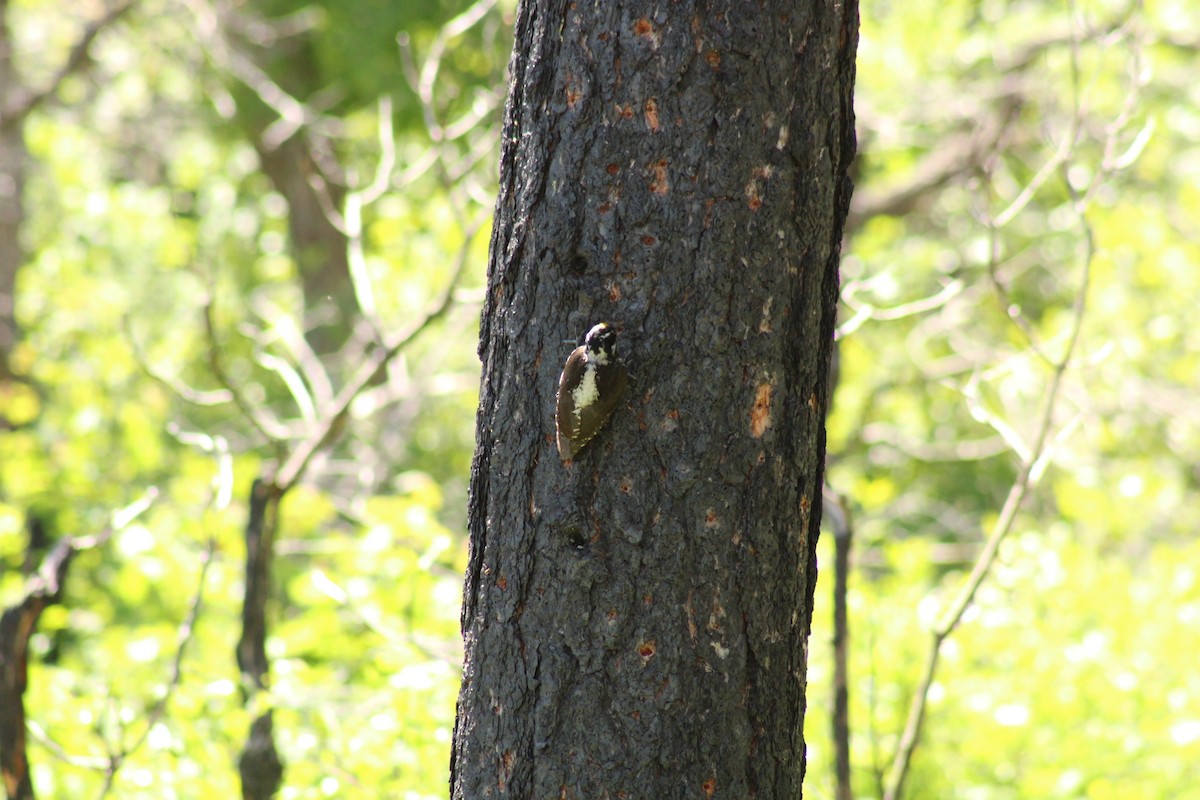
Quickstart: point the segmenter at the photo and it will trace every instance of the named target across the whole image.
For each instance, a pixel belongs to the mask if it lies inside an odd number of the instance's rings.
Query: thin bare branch
[[[464,33],[480,21],[495,4],[497,0],[479,0],[459,15],[443,25],[431,45],[430,49],[420,67],[416,66],[411,47],[411,41],[405,33],[397,37],[401,55],[403,74],[420,99],[425,127],[434,143],[444,141],[449,138],[443,125],[438,118],[438,108],[434,92],[444,53],[451,40]]]
[[[223,20],[217,10],[203,0],[186,0],[197,21],[196,31],[200,42],[209,56],[225,70],[257,95],[260,100],[277,114],[278,118],[259,137],[262,147],[268,151],[273,151],[305,127],[335,128],[339,123],[321,114],[310,105],[300,101],[285,90],[238,48],[227,41],[222,31]]]
[[[88,24],[79,38],[71,48],[65,61],[42,90],[17,96],[16,101],[7,108],[0,110],[0,125],[7,128],[20,124],[25,118],[56,93],[67,78],[85,68],[88,64],[92,45],[101,32],[119,20],[136,5],[136,0],[127,0],[107,10],[102,16]]]
[[[351,405],[364,389],[382,375],[391,361],[431,325],[443,317],[453,304],[454,293],[466,267],[470,245],[478,229],[479,225],[467,230],[448,284],[441,298],[423,318],[408,329],[390,338],[384,348],[377,350],[336,396],[330,408],[322,409],[316,431],[296,447],[280,467],[274,478],[274,485],[281,496],[287,493],[303,476],[314,456],[338,438],[347,422]]]
[[[867,219],[880,215],[897,216],[913,211],[926,198],[953,181],[977,170],[994,151],[1020,108],[1020,97],[1011,96],[1003,99],[1003,104],[997,113],[990,116],[985,126],[945,139],[918,163],[903,182],[879,190],[867,189],[855,192],[845,226],[848,231],[858,230]]]
[[[205,407],[220,405],[233,401],[233,394],[226,389],[210,390],[196,389],[174,376],[160,372],[150,364],[149,358],[139,340],[133,335],[130,316],[126,315],[122,321],[123,330],[132,352],[135,361],[145,375],[183,400],[194,405]]]
[[[213,293],[211,293],[203,305],[202,312],[208,349],[208,359],[209,367],[217,381],[229,392],[234,403],[248,421],[266,440],[281,441],[290,438],[291,432],[289,428],[268,415],[247,399],[225,369],[224,362],[216,329]]]
[[[298,366],[304,382],[312,394],[313,399],[317,407],[322,407],[331,402],[335,393],[329,374],[309,342],[292,318],[284,316],[275,319],[271,329],[278,335],[278,340],[286,350],[288,355]]]
[[[501,95],[497,92],[477,92],[474,101],[469,109],[457,120],[445,124],[445,135],[447,140],[453,141],[465,135],[476,128],[480,122],[495,111],[499,106]]]
[[[362,214],[363,208],[378,200],[390,187],[392,173],[395,168],[396,156],[392,117],[393,111],[391,98],[385,95],[380,98],[378,112],[378,135],[381,155],[373,179],[369,185],[360,190],[347,192],[344,203],[343,232],[347,238],[347,260],[350,277],[359,307],[364,316],[377,332],[382,329],[366,259],[363,236],[364,230]]]
[[[126,759],[143,745],[154,727],[165,716],[171,697],[180,684],[182,677],[182,665],[186,649],[194,636],[196,624],[202,609],[207,578],[217,546],[216,537],[211,536],[207,539],[204,549],[200,555],[200,567],[196,588],[190,601],[187,613],[178,630],[176,647],[171,664],[171,670],[164,693],[150,709],[144,720],[144,729],[138,738],[127,747],[122,755],[122,759]]]
[[[843,292],[843,302],[854,312],[854,316],[838,327],[836,334],[838,338],[850,335],[868,320],[881,321],[893,321],[928,312],[944,306],[961,293],[965,286],[963,281],[954,278],[935,294],[899,305],[886,308],[878,308],[869,302],[857,306],[851,291]]]
[[[1072,323],[1065,347],[1050,373],[1032,442],[991,531],[970,573],[953,601],[935,623],[930,633],[930,642],[925,662],[885,788],[883,800],[899,800],[921,733],[929,696],[943,644],[958,626],[992,568],[1002,543],[1012,529],[1023,501],[1043,475],[1059,437],[1052,437],[1055,414],[1063,387],[1064,378],[1077,350],[1086,312],[1095,249],[1094,234],[1086,216],[1086,196],[1081,196],[1072,186],[1068,170],[1083,113],[1083,104],[1080,96],[1079,57],[1080,38],[1077,34],[1071,42],[1071,68],[1074,111],[1068,133],[1062,140],[1068,144],[1051,158],[1072,200],[1082,236],[1080,276],[1072,305]],[[1019,212],[1033,195],[1019,203],[1015,201],[995,222],[1000,226],[1000,217]],[[1029,186],[1038,185],[1046,179],[1036,178]],[[1064,428],[1075,429],[1074,421]],[[1025,197],[1029,187],[1017,199]]]
[[[255,360],[264,368],[278,375],[288,390],[300,414],[301,420],[306,424],[311,424],[315,421],[317,413],[316,405],[310,392],[304,380],[288,360],[275,355],[264,350],[258,350],[255,355]]]
[[[0,613],[0,661],[5,667],[0,673],[0,691],[6,711],[0,718],[0,772],[11,797],[32,797],[33,793],[26,750],[27,721],[24,704],[30,639],[44,610],[60,600],[71,560],[80,552],[101,546],[117,532],[125,528],[152,505],[158,493],[152,486],[141,498],[111,514],[108,524],[97,534],[75,536],[63,539],[45,556],[35,576],[30,579],[23,597]],[[50,744],[51,751],[72,763],[81,763],[67,754],[60,746]]]

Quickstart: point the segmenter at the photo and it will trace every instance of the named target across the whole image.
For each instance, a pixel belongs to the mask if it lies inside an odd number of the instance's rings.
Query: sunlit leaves
[[[894,752],[921,666],[923,632],[958,589],[1022,462],[1033,458],[1039,410],[1082,310],[1080,341],[1050,415],[1049,468],[959,630],[944,645],[907,797],[1153,797],[1187,793],[1185,774],[1195,756],[1187,655],[1194,644],[1171,637],[1196,601],[1167,587],[1193,585],[1186,565],[1200,516],[1195,469],[1200,432],[1194,387],[1200,384],[1193,317],[1200,293],[1196,228],[1200,159],[1196,82],[1187,75],[1195,48],[1180,45],[1178,31],[1195,28],[1194,9],[1088,1],[1063,7],[1031,2],[940,6],[936,11],[887,3],[864,4],[857,91],[862,169],[843,271],[841,372],[830,429],[830,481],[854,506],[859,560],[851,606],[855,786],[860,796],[876,796]],[[817,715],[805,729],[818,757],[808,776],[817,795],[827,786],[826,721]],[[816,648],[810,686],[823,686],[825,652]]]
[[[251,714],[274,702],[281,755],[290,767],[281,797],[434,797],[443,794],[460,654],[457,613],[465,553],[461,532],[478,366],[473,343],[478,314],[469,292],[480,283],[495,149],[492,105],[507,50],[498,18],[451,41],[439,85],[450,118],[477,105],[490,113],[448,148],[475,149],[452,176],[426,158],[430,144],[403,79],[395,20],[407,19],[417,59],[432,39],[431,17],[415,7],[363,15],[341,5],[311,19],[325,75],[307,89],[336,90],[348,115],[332,140],[348,189],[363,186],[381,159],[377,92],[386,91],[397,102],[396,176],[364,211],[365,261],[378,302],[381,333],[404,329],[444,291],[459,254],[470,261],[455,310],[392,364],[385,383],[370,387],[352,406],[341,447],[329,451],[282,505],[271,611],[272,692],[245,708],[234,654],[244,583],[245,502],[252,479],[277,467],[279,452],[237,409],[213,372],[212,350],[246,399],[277,419],[288,445],[306,435],[324,391],[299,364],[305,331],[320,311],[306,307],[291,250],[287,203],[261,172],[258,152],[229,121],[237,99],[219,58],[198,35],[196,6],[169,8],[150,0],[95,42],[88,72],[71,76],[23,128],[34,165],[24,192],[28,213],[22,233],[29,256],[19,275],[16,311],[24,334],[10,358],[23,380],[0,385],[0,483],[0,596],[12,603],[28,587],[23,568],[29,527],[44,525],[50,538],[101,532],[111,511],[154,485],[160,498],[144,519],[73,561],[62,605],[47,609],[31,645],[31,761],[40,796],[96,796],[112,758],[120,758],[110,795],[133,798],[205,798],[237,795],[236,762]],[[78,31],[74,16],[29,4],[12,6],[22,75],[49,80]],[[309,11],[284,3],[271,9],[298,24]],[[336,381],[357,363],[325,363]],[[245,8],[248,33],[267,20]],[[214,324],[211,342],[204,327],[206,307]],[[354,32],[369,28],[370,45]]]

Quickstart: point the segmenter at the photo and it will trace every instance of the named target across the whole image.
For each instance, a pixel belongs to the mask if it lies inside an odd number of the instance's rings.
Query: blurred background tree
[[[12,220],[25,254],[15,271],[15,330],[0,395],[0,551],[4,606],[18,609],[31,591],[24,574],[33,531],[45,542],[88,533],[111,532],[80,552],[29,642],[28,722],[33,784],[40,796],[218,797],[239,795],[237,761],[258,747],[284,763],[283,796],[433,796],[444,795],[459,662],[458,601],[465,554],[461,539],[478,367],[472,353],[498,143],[495,126],[509,44],[506,6],[449,4],[148,2],[128,4],[4,3],[4,64],[29,92],[5,91],[4,128],[25,151],[5,184],[25,205]],[[267,576],[255,583],[243,567],[256,513]],[[106,527],[106,519],[155,488],[157,501],[134,522]],[[251,722],[274,710],[268,742],[247,739]],[[251,498],[251,484],[266,488],[267,516]],[[267,769],[251,789],[254,796],[274,789]]]
[[[57,604],[45,607],[29,642],[28,745],[34,786],[41,797],[234,797],[251,720],[274,708],[273,744],[284,765],[280,797],[444,797],[460,654],[458,635],[465,502],[478,376],[474,352],[512,3],[175,0],[4,0],[0,9],[0,265],[0,453],[0,604],[10,610],[30,598],[29,576],[53,542],[81,538]],[[880,797],[896,787],[895,754],[913,744],[902,795],[909,798],[1189,797],[1200,761],[1200,543],[1199,339],[1188,322],[1200,298],[1200,15],[1193,2],[934,3],[863,3],[858,85],[860,168],[844,262],[839,381],[829,428],[830,485],[844,497],[855,535],[849,596],[849,731],[854,797]],[[252,481],[277,481],[287,463],[299,468],[280,501],[265,614],[270,683],[255,693],[237,669]],[[836,797],[826,712],[832,679],[823,575],[809,675],[808,797]],[[980,555],[996,554],[956,625],[945,626]],[[920,737],[902,739],[915,695],[923,698]]]
[[[808,794],[817,797],[1197,797],[1194,765],[1200,755],[1200,684],[1188,656],[1197,646],[1200,417],[1190,399],[1199,383],[1197,338],[1187,321],[1200,295],[1199,94],[1189,75],[1197,57],[1197,11],[1187,3],[1029,3],[893,4],[864,3],[857,95],[861,170],[843,267],[840,382],[829,426],[830,486],[845,497],[856,538],[848,599],[851,792],[834,784],[832,744],[812,748]],[[834,670],[829,651],[814,644],[810,726],[821,726]],[[826,537],[823,565],[833,564],[831,537]]]

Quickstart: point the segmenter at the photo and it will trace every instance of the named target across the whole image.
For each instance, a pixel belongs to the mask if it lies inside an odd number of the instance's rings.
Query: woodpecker
[[[614,411],[627,384],[627,370],[615,355],[616,330],[608,324],[601,322],[590,329],[567,359],[560,377],[557,398],[556,422],[558,451],[563,462],[570,462],[600,430]]]

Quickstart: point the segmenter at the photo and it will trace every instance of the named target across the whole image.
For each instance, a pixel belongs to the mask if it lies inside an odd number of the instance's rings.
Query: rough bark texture
[[[854,150],[852,99],[858,8],[849,2],[612,2],[581,4],[537,0],[520,6],[480,351],[483,369],[470,509],[471,551],[462,610],[466,657],[451,767],[452,798],[799,798],[804,768],[802,731],[807,647],[815,581],[829,359],[836,304],[839,242],[850,194],[847,172]],[[620,329],[619,353],[631,369],[630,388],[606,430],[566,468],[555,452],[553,412],[556,382],[571,339],[603,319]]]

